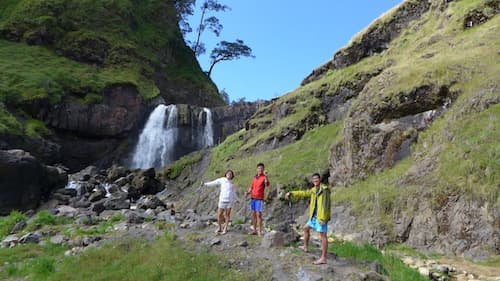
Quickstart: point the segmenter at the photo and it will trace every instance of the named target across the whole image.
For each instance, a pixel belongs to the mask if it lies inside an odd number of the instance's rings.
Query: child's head
[[[226,171],[225,176],[226,178],[230,179],[230,180],[234,178],[234,173],[233,171],[229,169],[229,170]]]
[[[260,175],[264,173],[264,171],[265,167],[263,163],[258,163],[256,169],[257,167],[257,174]]]

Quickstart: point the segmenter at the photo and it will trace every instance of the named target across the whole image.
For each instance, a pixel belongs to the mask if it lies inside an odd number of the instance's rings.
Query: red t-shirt
[[[251,197],[254,199],[258,199],[263,200],[264,198],[264,191],[265,187],[271,186],[270,185],[269,179],[266,186],[265,182],[264,184],[266,177],[265,175],[259,175],[261,176],[256,176],[252,179],[251,188]]]

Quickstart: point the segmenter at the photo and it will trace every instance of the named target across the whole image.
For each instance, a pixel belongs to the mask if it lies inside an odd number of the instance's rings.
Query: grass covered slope
[[[307,180],[311,174],[329,169],[332,174],[344,174],[340,160],[357,167],[351,178],[352,182],[345,187],[336,187],[335,203],[349,206],[358,221],[373,222],[359,225],[363,229],[379,229],[383,232],[382,244],[404,238],[397,238],[395,221],[401,213],[409,219],[426,213],[424,208],[435,215],[437,225],[429,225],[427,243],[439,236],[439,243],[449,243],[443,247],[429,244],[424,247],[438,247],[440,252],[460,253],[470,246],[484,257],[492,252],[491,239],[474,233],[472,239],[485,239],[473,245],[463,247],[449,244],[461,240],[459,226],[445,221],[453,215],[452,207],[456,197],[491,215],[499,208],[500,156],[499,134],[500,68],[498,53],[500,24],[500,2],[495,0],[451,1],[453,2],[431,1],[429,10],[413,21],[382,51],[372,53],[358,62],[342,68],[329,70],[322,76],[281,97],[268,106],[262,108],[248,121],[247,129],[232,136],[213,150],[211,163],[203,179],[221,176],[226,169],[234,169],[237,175],[235,181],[239,189],[246,190],[258,162],[265,162],[273,186],[295,187],[308,185]],[[414,136],[408,157],[383,166],[378,158],[364,157],[362,149],[374,144],[373,136],[392,123],[428,111],[439,113],[425,127],[401,132],[403,137]],[[485,223],[484,227],[491,230],[493,225],[484,217],[470,221]],[[352,150],[353,157],[347,158],[338,151]],[[390,21],[390,12],[377,25]],[[392,143],[380,142],[383,152]],[[355,41],[362,41],[363,33],[359,33]],[[412,246],[426,241],[413,240]],[[332,160],[333,154],[340,158],[339,162]],[[353,135],[352,130],[358,130],[359,135]]]
[[[104,89],[117,84],[130,84],[135,86],[144,99],[148,100],[161,94],[175,101],[171,88],[203,92],[205,96],[204,103],[217,105],[222,103],[215,86],[201,70],[192,52],[185,44],[179,30],[173,5],[165,1],[151,1],[141,2],[126,0],[106,1],[45,0],[41,1],[26,0],[20,1],[0,0],[0,64],[2,76],[0,83],[0,101],[8,107],[10,112],[19,115],[18,109],[32,99],[49,98],[52,103],[57,103],[65,96],[75,97],[85,103],[96,103],[100,101]],[[6,125],[4,130],[16,133],[16,126]],[[2,112],[1,118],[9,118],[6,112]]]

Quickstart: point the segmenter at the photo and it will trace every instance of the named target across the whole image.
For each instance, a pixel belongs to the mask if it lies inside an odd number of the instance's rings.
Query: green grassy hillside
[[[408,216],[418,215],[411,202],[422,200],[429,203],[434,213],[443,208],[455,198],[465,198],[490,213],[500,208],[500,142],[500,106],[500,66],[498,53],[500,25],[499,1],[474,0],[448,2],[432,1],[429,10],[413,21],[388,46],[386,50],[374,53],[347,67],[328,70],[320,77],[279,98],[271,104],[262,108],[248,121],[247,129],[232,135],[212,151],[211,162],[202,179],[207,180],[223,175],[226,169],[236,170],[236,186],[242,191],[247,190],[257,162],[265,162],[273,187],[300,188],[307,186],[312,173],[343,173],[331,156],[341,157],[346,148],[350,148],[355,157],[367,152],[358,149],[368,146],[379,129],[405,117],[432,110],[441,114],[424,129],[401,131],[401,137],[414,136],[408,157],[383,166],[371,158],[354,158],[357,169],[345,186],[336,186],[333,198],[336,204],[349,206],[351,214],[375,228],[381,228],[388,242],[396,240],[393,231],[395,214],[402,212]],[[342,119],[330,120],[327,112],[332,104],[345,104],[349,108]],[[390,22],[391,12],[372,24],[378,25]],[[362,40],[364,33],[374,29],[370,26],[353,40]],[[387,143],[382,143],[380,147],[390,149],[392,139]]]
[[[270,164],[270,174],[276,176],[275,182],[286,185],[295,185],[301,183],[302,178],[311,173],[328,169],[327,152],[329,147],[337,142],[342,134],[342,121],[326,125],[326,119],[320,107],[321,101],[326,97],[338,95],[342,87],[353,88],[363,80],[368,80],[351,106],[349,116],[358,111],[375,112],[400,101],[401,96],[423,85],[449,85],[451,91],[459,93],[459,97],[444,116],[434,123],[428,131],[421,135],[411,158],[428,153],[430,145],[422,146],[431,140],[435,143],[445,143],[443,131],[448,129],[461,135],[452,142],[461,143],[460,150],[471,144],[477,152],[469,162],[486,161],[480,165],[484,168],[489,167],[488,177],[477,177],[491,188],[498,179],[498,164],[494,157],[477,159],[481,155],[497,155],[499,146],[487,141],[498,139],[498,128],[493,121],[499,117],[495,106],[481,113],[472,113],[483,109],[468,106],[473,100],[480,98],[476,102],[491,100],[498,102],[500,69],[497,58],[499,16],[494,17],[482,25],[465,30],[462,23],[469,12],[485,6],[486,1],[458,1],[451,3],[446,12],[449,16],[443,19],[441,10],[434,7],[420,19],[411,23],[409,27],[391,43],[388,50],[364,59],[354,65],[338,70],[331,70],[322,78],[301,87],[281,97],[272,104],[260,110],[249,122],[249,130],[240,132],[227,139],[224,143],[214,149],[213,160],[208,175],[212,176],[230,167],[240,170],[253,169],[258,160]],[[285,147],[254,153],[255,148],[294,130],[298,132],[300,140]],[[441,154],[443,160],[459,153],[450,151],[457,148],[448,143]],[[287,104],[288,112],[283,118],[275,118],[273,110]],[[451,175],[444,177],[436,176],[442,180],[461,179]],[[482,132],[479,136],[475,128],[464,129],[473,125]],[[283,161],[295,162],[294,165],[283,165]],[[454,158],[439,163],[454,163]],[[307,159],[316,159],[317,163],[311,164]],[[304,152],[307,156],[297,155],[297,151]],[[455,171],[459,176],[463,171]],[[276,171],[281,169],[287,173]]]
[[[87,104],[100,102],[105,88],[118,84],[133,84],[145,100],[158,96],[161,91],[156,80],[163,80],[178,88],[183,87],[204,92],[216,105],[222,102],[213,83],[201,70],[192,52],[185,44],[179,31],[174,8],[169,2],[156,0],[143,2],[127,0],[105,1],[44,0],[40,1],[26,0],[20,1],[0,0],[0,71],[2,75],[0,82],[0,101],[9,109],[0,111],[1,120],[13,119],[9,112],[15,115],[19,120],[23,120],[22,108],[33,99],[49,98],[51,103],[58,103],[62,97],[69,96]],[[19,134],[18,126],[13,122],[2,122],[1,132]]]

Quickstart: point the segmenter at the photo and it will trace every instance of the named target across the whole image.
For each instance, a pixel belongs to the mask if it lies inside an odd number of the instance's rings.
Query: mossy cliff
[[[115,140],[125,136],[138,126],[151,101],[161,98],[167,103],[188,103],[203,106],[215,106],[223,104],[214,84],[201,70],[192,52],[185,44],[179,30],[173,4],[167,1],[134,1],[130,0],[108,1],[45,0],[41,1],[25,0],[21,1],[0,0],[0,87],[0,133],[2,137],[1,148],[21,147],[46,160],[64,162],[67,152],[75,157],[74,162],[82,161],[84,165],[97,160],[99,155],[110,153],[110,147],[119,146],[121,142]],[[86,156],[82,152],[91,146],[96,148]],[[75,143],[80,155],[73,153],[73,146],[66,143]],[[77,140],[81,137],[86,138],[81,145]],[[111,143],[105,138],[112,138]]]
[[[381,246],[391,242],[402,242],[418,249],[481,259],[498,253],[500,158],[499,132],[500,106],[500,69],[498,49],[500,45],[500,0],[444,1],[419,1],[407,0],[385,14],[356,36],[347,46],[336,53],[331,61],[321,66],[305,79],[300,87],[260,109],[247,123],[246,129],[231,136],[213,150],[204,178],[209,179],[222,175],[229,167],[236,172],[235,182],[242,191],[248,187],[256,163],[265,162],[272,185],[286,190],[306,186],[312,173],[320,172],[335,189],[332,214],[333,234],[371,242]],[[279,224],[281,211],[279,199],[273,202],[268,224]]]

